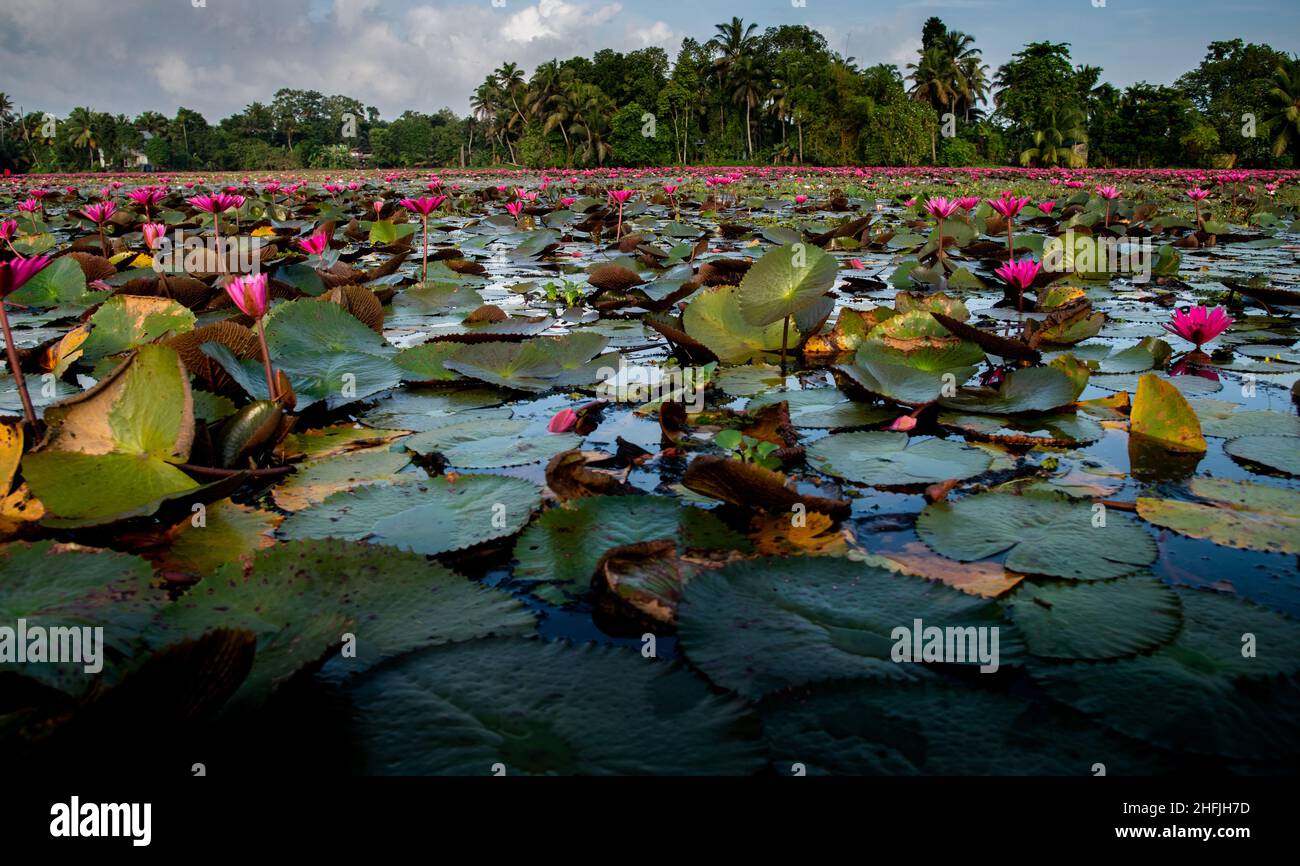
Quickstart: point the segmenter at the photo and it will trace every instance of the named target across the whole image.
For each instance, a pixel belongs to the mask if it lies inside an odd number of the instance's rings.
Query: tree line
[[[996,165],[1126,167],[1292,167],[1300,147],[1300,60],[1264,45],[1235,40],[1211,42],[1201,63],[1169,85],[1139,83],[1123,89],[1102,81],[1103,69],[1074,62],[1069,43],[1031,42],[992,72],[972,35],[950,29],[936,16],[925,22],[917,58],[904,69],[888,64],[865,65],[831,50],[822,34],[804,25],[759,28],[738,18],[715,25],[712,39],[684,39],[674,59],[658,46],[625,53],[612,50],[541,64],[529,77],[517,63],[505,62],[472,94],[470,114],[405,112],[391,121],[353,97],[286,88],[215,124],[185,107],[170,118],[150,110],[132,119],[79,107],[63,118],[19,110],[0,93],[0,165],[19,171],[122,170],[145,163],[159,170],[288,170],[308,168],[493,166],[562,167],[734,164]]]

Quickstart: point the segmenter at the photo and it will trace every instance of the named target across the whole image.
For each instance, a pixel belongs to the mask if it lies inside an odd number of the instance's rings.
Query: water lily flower
[[[422,282],[427,282],[428,252],[428,228],[429,216],[437,210],[448,199],[444,194],[430,197],[412,198],[407,198],[400,201],[400,205],[409,211],[421,214],[423,229],[423,243]]]
[[[1111,203],[1115,200],[1119,198],[1120,194],[1117,188],[1113,186],[1098,186],[1096,191],[1098,195],[1106,201],[1106,213],[1104,226],[1108,229],[1111,216]]]
[[[108,257],[109,251],[104,232],[104,224],[110,219],[117,209],[115,203],[111,201],[106,201],[101,203],[90,205],[83,209],[80,214],[96,224],[98,229],[102,254]]]
[[[1046,216],[1050,216],[1055,209],[1056,203],[1054,200],[1051,200],[1040,203],[1038,206],[1039,211]]]
[[[1188,198],[1193,201],[1196,214],[1196,223],[1199,231],[1203,226],[1203,222],[1201,214],[1201,203],[1209,197],[1210,192],[1202,188],[1192,188],[1185,191]]]
[[[1028,257],[1020,260],[1013,260],[994,272],[1001,277],[1011,286],[1017,289],[1018,295],[1018,313],[1023,314],[1023,293],[1033,282],[1040,272],[1040,263]]]
[[[1206,343],[1210,342],[1225,331],[1235,322],[1222,307],[1209,308],[1203,305],[1183,309],[1175,312],[1171,323],[1161,323],[1165,330],[1194,344],[1198,350]]]
[[[12,245],[12,239],[16,236],[18,228],[18,224],[16,220],[5,220],[0,222],[0,239],[4,240],[14,254],[17,254]]]
[[[150,218],[151,214],[150,210],[151,206],[158,204],[165,198],[167,192],[153,187],[140,187],[128,193],[128,198],[144,209],[146,220]]]
[[[189,198],[186,201],[197,210],[211,214],[215,216],[237,206],[233,196],[223,193],[216,193],[209,195],[200,195]]]
[[[619,209],[618,221],[616,229],[616,241],[621,239],[621,229],[623,218],[623,211],[625,203],[634,195],[635,191],[629,189],[609,190],[609,198],[618,203]]]
[[[799,194],[795,196],[795,202],[797,205],[801,205],[805,204],[808,200],[808,196],[804,194]]]
[[[225,289],[230,298],[243,313],[255,319],[270,401],[277,399],[276,375],[271,363],[264,327],[264,318],[269,305],[269,280],[265,273],[238,276],[225,285]]]
[[[269,281],[265,273],[238,277],[229,282],[224,289],[235,304],[244,314],[256,319],[266,314],[269,301]]]
[[[517,224],[523,211],[524,205],[522,201],[514,201],[506,204],[505,209],[515,220]]]
[[[157,223],[146,223],[142,226],[142,230],[147,248],[152,252],[156,250],[161,239],[166,235],[167,227],[165,224]]]
[[[1014,219],[1030,202],[1029,197],[1018,197],[1004,193],[1000,198],[987,200],[990,207],[1005,218],[1007,225],[1008,249],[1009,261],[1014,261]]]
[[[0,263],[0,318],[10,370],[14,378],[21,400],[27,422],[34,428],[37,422],[35,413],[20,366],[15,343],[12,336],[4,299],[19,289],[50,263],[51,259],[45,256],[39,256],[28,259],[17,257],[10,261]]]
[[[573,204],[578,200],[573,197],[565,197],[560,200],[561,205],[567,208]]]
[[[574,429],[579,419],[577,414],[573,409],[566,408],[557,413],[548,424],[548,432],[553,434],[562,433],[568,433]]]
[[[308,237],[297,242],[300,248],[311,256],[321,256],[328,247],[329,239],[327,232],[321,229]]]
[[[967,196],[956,199],[957,204],[961,209],[969,211],[977,207],[980,202],[980,198],[977,196]]]

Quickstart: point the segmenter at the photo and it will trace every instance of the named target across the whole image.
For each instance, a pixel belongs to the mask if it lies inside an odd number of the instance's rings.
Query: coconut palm
[[[578,84],[570,79],[563,82],[559,88],[549,99],[542,115],[544,135],[558,128],[561,132],[565,143],[566,153],[566,166],[572,166],[574,153],[570,132],[571,128],[580,135],[583,130],[573,125],[579,110],[579,106],[582,95]]]
[[[1073,147],[1086,139],[1085,119],[1079,110],[1071,106],[1063,109],[1050,108],[1044,113],[1041,128],[1035,131],[1032,136],[1033,146],[1020,153],[1020,164],[1027,167],[1032,165],[1051,166],[1066,165],[1077,168],[1078,159]]]
[[[66,122],[66,128],[75,148],[86,148],[90,166],[93,167],[94,159],[94,151],[98,144],[98,138],[95,126],[95,118],[93,112],[87,107],[79,107],[72,110]]]
[[[752,23],[746,26],[741,18],[733,17],[730,22],[715,25],[716,34],[707,42],[705,47],[719,54],[713,63],[713,70],[718,83],[719,93],[726,94],[732,69],[740,58],[751,53],[757,38],[754,34],[758,25]],[[719,100],[720,123],[719,130],[725,129],[725,107],[726,101],[725,97]]]
[[[1268,108],[1263,121],[1273,137],[1273,154],[1278,157],[1300,142],[1300,57],[1294,57],[1276,68],[1272,80],[1272,85],[1267,94]]]
[[[907,65],[910,72],[908,79],[914,83],[909,92],[914,99],[936,106],[954,104],[958,93],[954,86],[949,59],[940,47],[933,47],[920,53],[917,63]],[[937,126],[932,132],[932,161],[937,163]]]
[[[754,151],[753,138],[752,109],[760,103],[766,87],[766,75],[759,62],[751,53],[740,57],[731,65],[730,74],[732,99],[745,107],[747,148],[746,157],[752,157]]]
[[[477,88],[471,98],[471,110],[475,119],[484,125],[485,131],[491,142],[493,164],[497,162],[497,146],[499,134],[498,114],[501,104],[501,93],[493,78],[489,80]]]

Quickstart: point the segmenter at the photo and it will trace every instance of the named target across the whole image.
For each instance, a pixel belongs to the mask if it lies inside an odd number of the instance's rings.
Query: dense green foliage
[[[1099,67],[1075,64],[1069,43],[1031,42],[991,74],[973,35],[950,30],[938,17],[926,21],[918,57],[903,70],[888,64],[864,66],[831,50],[822,34],[805,26],[782,25],[760,33],[758,25],[732,17],[706,43],[687,37],[674,58],[658,47],[549,61],[528,76],[515,62],[502,63],[472,94],[470,117],[459,117],[448,108],[431,115],[409,110],[390,122],[355,98],[287,88],[215,124],[183,107],[171,119],[151,110],[133,119],[77,107],[65,118],[18,110],[0,93],[0,166],[26,171],[134,168],[146,164],[165,170],[276,170],[314,168],[523,165],[530,167],[689,164],[803,164],[1099,166],[1291,167],[1300,144],[1300,62],[1270,47],[1236,40],[1211,43],[1202,62],[1170,86],[1140,82],[1122,90],[1104,81]]]

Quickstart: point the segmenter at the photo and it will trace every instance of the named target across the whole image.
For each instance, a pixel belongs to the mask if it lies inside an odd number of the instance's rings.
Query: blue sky
[[[973,34],[994,70],[1028,40],[1071,42],[1075,61],[1103,67],[1105,79],[1122,87],[1140,80],[1167,84],[1199,62],[1209,41],[1239,37],[1300,53],[1300,4],[1290,0],[1106,0],[1102,9],[1092,5],[1101,0],[807,0],[801,8],[792,0],[494,0],[411,0],[193,0],[207,4],[196,9],[189,0],[25,0],[0,4],[0,89],[26,110],[39,108],[62,116],[76,104],[133,115],[148,109],[172,113],[181,103],[215,120],[287,86],[345,93],[375,105],[389,118],[407,108],[430,112],[445,106],[464,113],[471,89],[504,60],[514,60],[530,71],[539,62],[609,47],[625,50],[658,44],[674,55],[683,35],[707,39],[716,23],[736,15],[764,27],[799,22],[821,30],[835,50],[855,57],[862,66],[883,61],[903,65],[915,56],[922,21],[937,14],[952,28]]]

